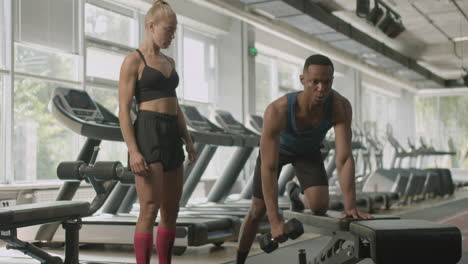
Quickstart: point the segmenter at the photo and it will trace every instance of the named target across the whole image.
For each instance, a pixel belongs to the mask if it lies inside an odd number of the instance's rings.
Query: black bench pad
[[[401,264],[410,263],[422,263],[427,264],[438,263],[453,264],[458,262],[461,257],[461,234],[458,228],[450,226],[422,220],[408,220],[367,220],[357,221],[350,224],[350,232],[370,242],[371,248],[371,256],[376,264],[397,263]]]
[[[29,204],[19,205],[0,209],[0,229],[8,229],[14,227],[21,227],[51,222],[62,221],[68,219],[77,218],[85,216],[88,214],[90,206],[88,202],[74,201],[57,201],[53,202],[49,202]]]

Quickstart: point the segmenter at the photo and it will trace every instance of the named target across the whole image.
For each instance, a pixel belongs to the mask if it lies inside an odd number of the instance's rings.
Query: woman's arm
[[[130,54],[125,59],[122,65],[120,73],[119,84],[119,120],[122,133],[124,139],[128,149],[130,157],[130,166],[133,172],[139,175],[146,176],[149,169],[145,161],[138,148],[134,131],[131,120],[130,113],[135,89],[136,81],[138,74],[139,58],[134,54]]]

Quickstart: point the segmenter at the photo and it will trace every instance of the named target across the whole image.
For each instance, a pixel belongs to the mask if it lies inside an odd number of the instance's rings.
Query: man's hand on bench
[[[354,209],[346,210],[342,213],[343,217],[349,218],[360,219],[371,219],[375,218],[371,215],[363,212],[361,212],[355,208]]]

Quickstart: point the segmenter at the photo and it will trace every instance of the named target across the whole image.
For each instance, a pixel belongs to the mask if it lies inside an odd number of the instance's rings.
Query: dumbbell
[[[293,240],[297,238],[302,235],[304,231],[302,223],[298,220],[294,218],[293,218],[289,220],[284,224],[284,226],[285,236]],[[271,232],[268,232],[260,237],[259,242],[260,242],[260,246],[263,251],[267,253],[270,253],[278,248],[278,244],[277,242],[273,240]]]

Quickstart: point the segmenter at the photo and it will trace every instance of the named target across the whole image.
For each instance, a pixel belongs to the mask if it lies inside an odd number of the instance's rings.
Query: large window
[[[215,39],[185,29],[183,39],[183,98],[187,100],[205,103],[211,102],[215,88],[216,80],[216,50]]]
[[[129,16],[108,10],[88,3],[85,3],[85,31],[86,35],[103,40],[120,44],[131,47],[137,47],[137,28],[135,25],[135,19]]]
[[[415,99],[416,111],[416,133],[418,140],[421,137],[425,138],[426,142],[433,146],[437,150],[449,150],[449,140],[451,140],[457,154],[455,157],[450,158],[440,159],[437,165],[445,167],[459,167],[468,168],[468,120],[465,115],[468,111],[468,95],[463,96],[429,97],[420,97]]]
[[[115,6],[107,2],[89,1],[94,4],[86,3],[85,8],[85,31],[87,43],[86,48],[86,82],[85,89],[90,95],[92,99],[117,116],[118,108],[118,83],[120,71],[125,56],[134,50],[138,45],[138,27],[133,10]],[[126,165],[127,157],[127,149],[124,142],[103,141],[100,146],[100,151],[97,159],[119,161]]]
[[[107,50],[94,47],[87,47],[87,66],[86,68],[88,77],[96,77],[111,80],[118,81],[119,77],[120,68],[126,55]]]
[[[283,61],[278,61],[278,77],[279,93],[282,95],[296,90],[300,90],[301,89],[301,85],[299,77],[300,73],[300,67]]]
[[[15,40],[22,43],[27,43],[55,49],[65,52],[76,54],[78,51],[78,36],[77,31],[79,23],[78,14],[78,1],[48,0],[16,0],[10,2],[14,3],[15,10],[14,14],[15,22]]]
[[[385,95],[374,90],[363,88],[363,95],[362,102],[363,107],[362,111],[363,117],[363,122],[373,122],[377,133],[382,136],[385,135],[386,128],[387,124],[396,125],[397,98],[387,95]]]
[[[3,104],[4,83],[3,76],[0,72],[0,102],[2,102],[0,105],[0,166],[3,168],[4,165],[4,153],[3,148],[4,150],[3,135],[4,128],[3,121],[3,111],[4,111],[3,107],[1,107]],[[3,169],[2,170],[0,167],[0,184],[4,182],[5,180],[5,175],[3,175]]]
[[[15,44],[15,71],[33,75],[45,76],[57,79],[76,81],[78,80],[78,56],[45,49],[44,47],[34,47],[21,44]]]
[[[256,112],[259,113],[263,113],[268,105],[272,100],[273,96],[272,91],[273,93],[273,71],[272,66],[271,59],[262,56],[258,56],[256,60],[255,68],[256,78]]]
[[[293,92],[302,89],[299,77],[301,73],[299,66],[284,59],[267,55],[259,55],[256,59],[256,112],[259,114],[263,114],[267,106],[273,101],[287,93]]]
[[[391,125],[395,134],[398,124],[396,117],[398,98],[390,95],[384,94],[374,89],[364,87],[362,95],[362,119],[363,123],[367,128],[369,133],[372,133],[375,138],[384,146],[383,152],[384,166],[388,167],[391,161],[394,151],[390,144],[385,144],[386,140],[386,134],[387,124]]]
[[[0,69],[4,68],[5,66],[5,45],[7,33],[5,25],[5,20],[7,16],[6,16],[4,8],[4,1],[0,1]]]
[[[14,137],[13,141],[14,155],[14,173],[16,181],[34,181],[38,179],[56,179],[56,168],[59,162],[66,160],[74,160],[78,154],[77,141],[77,135],[64,128],[58,122],[50,113],[48,109],[48,105],[54,88],[61,85],[55,83],[39,81],[29,78],[16,78],[14,85]]]

